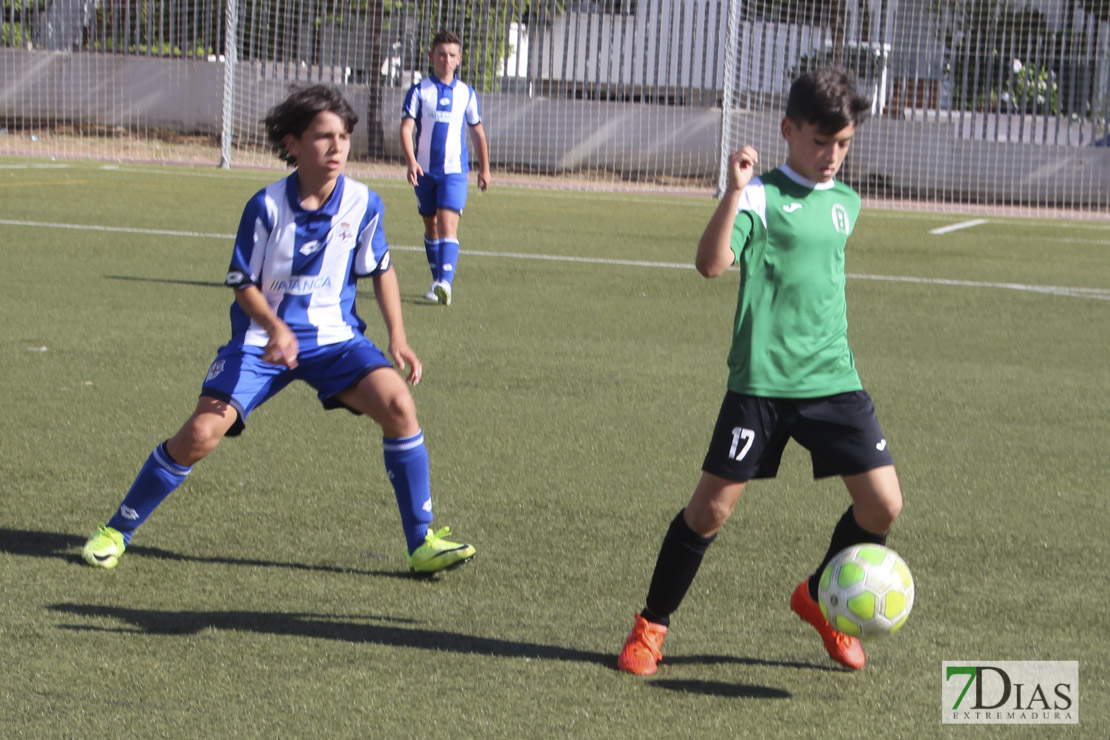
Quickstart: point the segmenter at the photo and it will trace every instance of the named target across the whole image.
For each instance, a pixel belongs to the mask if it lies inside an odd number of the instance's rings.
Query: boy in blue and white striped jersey
[[[396,495],[408,548],[408,566],[415,573],[432,573],[466,562],[474,555],[474,547],[445,541],[449,528],[433,531],[428,456],[408,382],[415,386],[421,380],[422,364],[406,340],[396,275],[393,271],[383,223],[384,208],[379,195],[343,174],[357,117],[338,91],[322,84],[293,91],[264,121],[273,152],[296,170],[290,175],[256,193],[244,209],[225,283],[236,294],[231,309],[231,338],[208,369],[195,410],[179,431],[152,451],[115,514],[89,538],[82,555],[90,565],[110,569],[117,564],[136,529],[224,437],[241,435],[250,413],[296,379],[309,383],[326,409],[341,408],[371,417],[382,428],[385,465]],[[367,325],[356,312],[356,282],[369,276],[389,336],[388,357],[363,333]]]
[[[458,223],[466,203],[470,158],[465,134],[468,127],[479,162],[477,185],[480,190],[486,190],[490,181],[489,155],[477,95],[473,89],[454,76],[461,59],[461,45],[459,37],[451,31],[442,31],[434,37],[430,56],[434,75],[411,86],[404,100],[400,133],[401,145],[407,161],[407,180],[414,186],[419,212],[425,224],[424,243],[433,282],[425,298],[450,306],[459,251]]]

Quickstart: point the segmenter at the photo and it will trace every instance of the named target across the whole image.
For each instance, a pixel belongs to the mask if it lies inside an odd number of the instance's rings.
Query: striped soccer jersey
[[[297,172],[259,191],[245,206],[225,284],[233,287],[258,286],[277,315],[291,327],[302,350],[345,341],[364,331],[365,323],[355,312],[356,280],[388,271],[391,264],[383,223],[384,206],[379,196],[363,184],[340,175],[328,201],[315,212],[300,207]],[[232,344],[263,347],[268,343],[268,334],[233,302],[231,309]]]
[[[406,95],[402,108],[402,118],[415,118],[415,142],[414,151],[418,163],[426,175],[435,177],[446,174],[465,173],[469,171],[469,155],[466,139],[466,127],[476,125],[482,121],[477,97],[473,89],[456,78],[448,85],[433,77],[423,79],[412,86]]]

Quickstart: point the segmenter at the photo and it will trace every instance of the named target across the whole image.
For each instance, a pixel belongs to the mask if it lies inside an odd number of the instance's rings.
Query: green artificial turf
[[[867,647],[869,664],[856,674],[840,670],[787,604],[791,590],[819,560],[848,498],[838,480],[813,482],[804,451],[790,445],[778,479],[751,484],[672,621],[659,674],[643,679],[615,671],[615,656],[644,598],[663,533],[692,490],[722,395],[737,274],[706,281],[688,265],[715,203],[708,198],[575,192],[500,186],[472,195],[460,229],[462,251],[452,307],[425,303],[428,276],[412,191],[400,180],[370,182],[387,204],[386,227],[402,289],[408,338],[426,368],[415,395],[431,458],[436,521],[479,549],[472,564],[430,582],[408,578],[396,504],[382,467],[379,429],[368,419],[322,410],[307,386],[293,386],[252,415],[245,435],[224,441],[142,527],[116,570],[96,571],[78,555],[92,527],[110,517],[146,456],[187,418],[214,351],[227,339],[230,292],[221,286],[243,203],[280,173],[181,169],[0,159],[0,374],[5,402],[0,428],[0,735],[15,737],[981,737],[1106,736],[1110,733],[1106,593],[1110,401],[1110,224],[1005,218],[939,236],[929,230],[969,219],[959,215],[864,210],[848,251],[850,342],[895,457],[907,504],[889,540],[915,573],[918,602],[903,631]],[[942,661],[1078,660],[1080,674],[1078,727],[943,726]],[[358,298],[372,338],[386,343],[369,281]]]

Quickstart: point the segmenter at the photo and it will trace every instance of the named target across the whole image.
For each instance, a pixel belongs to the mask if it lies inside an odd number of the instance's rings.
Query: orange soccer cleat
[[[657,671],[657,662],[662,660],[661,647],[664,637],[669,630],[666,626],[651,622],[636,613],[634,625],[624,644],[616,665],[620,670],[639,675],[651,675]]]
[[[835,630],[823,616],[819,604],[809,595],[807,577],[794,591],[790,600],[791,609],[802,619],[812,625],[820,635],[831,659],[849,668],[860,669],[865,665],[866,659],[861,645],[858,639]]]

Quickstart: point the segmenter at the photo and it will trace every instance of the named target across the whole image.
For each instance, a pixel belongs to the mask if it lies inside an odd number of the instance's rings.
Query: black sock
[[[670,525],[662,544],[647,596],[645,609],[640,613],[645,619],[665,626],[669,624],[669,617],[679,606],[698,571],[705,552],[716,536],[702,537],[690,529],[683,519],[681,510]]]
[[[169,452],[168,449],[167,444],[169,440],[167,439],[161,443],[160,448],[167,458],[179,465],[181,465],[181,463],[175,459]],[[183,468],[187,466],[182,465]]]
[[[840,519],[834,529],[829,547],[822,561],[808,582],[809,595],[816,601],[820,575],[829,562],[841,551],[855,544],[865,543],[885,545],[887,538],[887,534],[875,534],[864,529],[856,522],[853,511],[854,507],[850,506]]]

